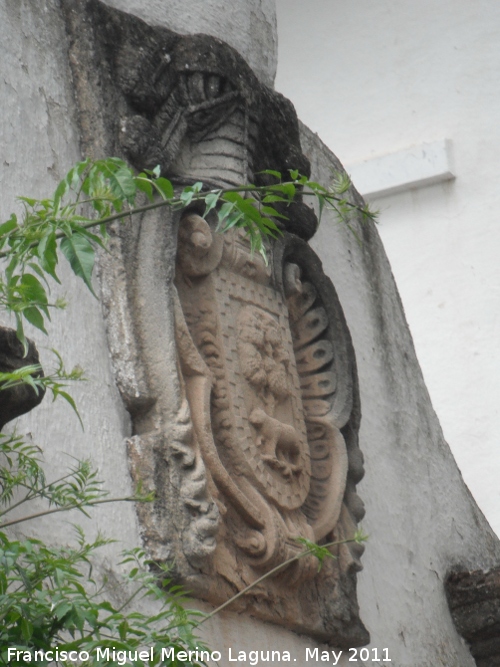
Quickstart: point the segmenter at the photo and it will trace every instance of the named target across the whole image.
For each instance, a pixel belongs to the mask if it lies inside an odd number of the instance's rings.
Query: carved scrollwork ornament
[[[360,413],[354,352],[337,294],[307,242],[317,228],[317,218],[297,193],[296,201],[286,209],[285,235],[267,245],[268,264],[250,249],[247,237],[236,229],[224,235],[215,232],[215,210],[205,220],[195,207],[181,214],[164,209],[149,210],[137,223],[111,229],[110,252],[101,258],[102,291],[110,348],[120,391],[131,419],[134,434],[127,442],[133,480],[155,492],[155,502],[137,506],[144,544],[154,560],[173,562],[177,578],[195,595],[218,605],[303,549],[299,537],[322,543],[352,539],[364,510],[355,488],[363,475],[363,458],[357,443]],[[84,149],[94,155],[121,154],[139,169],[158,166],[178,190],[197,180],[217,186],[252,182],[264,186],[271,178],[263,169],[310,171],[308,160],[301,152],[297,119],[289,101],[260,83],[243,59],[225,43],[205,35],[182,36],[91,0],[62,0],[68,31]],[[299,559],[238,600],[239,609],[344,648],[366,644],[370,638],[360,619],[355,590],[362,546],[348,543],[337,546],[320,571],[313,556]]]
[[[225,234],[222,251],[212,252],[211,270],[193,276],[191,247],[203,228],[203,246],[207,248],[221,243],[220,236],[211,231],[209,222],[189,213],[180,221],[175,282],[182,311],[178,321],[183,330],[187,329],[201,362],[205,362],[211,385],[211,400],[204,414],[193,410],[192,419],[205,442],[202,446],[207,467],[218,488],[223,523],[228,526],[221,548],[214,551],[214,568],[224,580],[227,562],[238,563],[242,587],[263,573],[299,552],[299,537],[319,542],[351,536],[363,510],[354,488],[360,472],[350,473],[349,458],[362,460],[356,439],[359,415],[354,362],[349,335],[332,287],[308,245],[290,234],[268,246],[269,264],[250,251],[249,241],[241,231]],[[311,584],[318,572],[313,557],[303,559],[266,584],[266,598],[290,608],[286,593],[292,580],[299,589]],[[339,559],[348,573],[359,569],[359,548],[339,547]],[[190,403],[201,405],[192,393]]]

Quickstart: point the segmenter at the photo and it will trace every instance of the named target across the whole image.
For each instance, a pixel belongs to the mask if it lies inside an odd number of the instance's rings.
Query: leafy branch
[[[92,278],[96,247],[106,247],[107,226],[117,220],[124,221],[135,215],[166,206],[178,211],[195,204],[204,205],[204,216],[215,210],[217,217],[217,231],[225,232],[233,228],[243,228],[249,238],[252,251],[260,253],[267,260],[264,239],[281,235],[279,220],[287,217],[276,209],[276,204],[290,206],[298,196],[317,199],[320,216],[325,207],[333,209],[350,227],[349,214],[358,213],[365,219],[375,217],[368,208],[352,203],[346,195],[351,183],[346,175],[336,174],[329,187],[325,187],[292,170],[284,183],[279,172],[268,170],[264,174],[275,179],[276,183],[261,186],[251,185],[206,190],[200,181],[177,193],[171,181],[159,175],[159,169],[135,175],[125,162],[116,157],[92,162],[87,160],[76,164],[58,185],[52,199],[19,198],[23,206],[23,215],[20,219],[14,214],[0,226],[0,257],[7,261],[5,276],[0,282],[0,306],[14,314],[18,338],[27,346],[24,330],[25,320],[46,334],[45,319],[50,320],[50,309],[63,307],[63,302],[49,302],[50,287],[46,277],[60,283],[57,271],[60,251],[67,259],[74,273],[81,278],[93,293]],[[139,193],[148,198],[149,204],[136,205]]]
[[[140,488],[131,496],[108,498],[98,477],[98,472],[92,468],[90,461],[76,461],[74,467],[62,477],[48,483],[40,459],[40,449],[31,443],[27,443],[17,436],[0,435],[0,453],[3,463],[0,467],[0,530],[15,525],[44,516],[76,509],[88,516],[87,508],[106,503],[127,501],[140,502],[151,502],[154,496],[150,493],[144,494]],[[5,520],[5,516],[22,505],[37,500],[45,500],[50,507],[23,516]],[[14,491],[19,492],[23,488],[26,493],[14,502]]]
[[[49,505],[48,509],[3,522],[0,526],[0,665],[14,667],[24,664],[25,653],[33,656],[33,651],[50,650],[57,646],[63,657],[54,662],[58,665],[74,665],[73,661],[65,657],[69,651],[83,649],[91,654],[96,648],[128,651],[146,646],[154,646],[157,665],[162,649],[187,650],[203,645],[193,636],[200,613],[186,611],[181,589],[165,578],[168,574],[167,568],[160,568],[163,580],[161,585],[158,581],[158,566],[153,569],[140,548],[125,554],[122,564],[128,568],[123,584],[125,591],[133,589],[120,604],[112,604],[106,581],[100,586],[92,576],[92,561],[95,551],[110,542],[99,535],[89,543],[82,529],[76,525],[76,546],[52,547],[37,539],[12,540],[2,529],[45,515],[77,509],[85,513],[88,508],[105,502],[130,501],[150,502],[154,497],[138,489],[132,497],[108,498],[90,463],[78,461],[70,472],[56,480],[48,483],[41,464],[39,448],[14,436],[0,436],[0,508],[0,517],[4,517],[28,501],[45,500]],[[155,599],[157,609],[153,614],[140,612],[132,603],[136,598],[145,596]],[[96,661],[93,656],[86,664],[115,666],[122,663],[113,658]],[[13,492],[26,491],[19,500],[13,503]],[[9,648],[21,651],[19,660],[9,654]],[[178,661],[179,666],[194,667],[191,661]],[[145,667],[150,662],[137,660],[136,665]]]
[[[132,586],[133,590],[122,604],[113,604],[106,593],[107,581],[101,587],[93,577],[91,559],[96,550],[109,542],[100,536],[88,544],[81,528],[76,527],[76,547],[49,547],[37,540],[10,541],[0,531],[0,558],[3,567],[0,573],[0,665],[16,667],[24,664],[24,651],[32,656],[34,651],[59,649],[59,659],[52,664],[71,666],[75,664],[68,656],[68,652],[83,649],[92,657],[82,665],[115,666],[124,662],[113,658],[113,651],[127,651],[149,647],[154,647],[155,659],[151,664],[147,659],[134,661],[135,666],[158,665],[162,649],[186,650],[205,647],[194,635],[199,613],[185,611],[183,595],[179,587],[169,585],[165,588],[158,585],[156,571],[152,572],[142,550],[136,549],[125,554],[122,563],[128,570],[125,576],[123,593]],[[151,598],[156,602],[156,612],[151,615],[140,612],[129,604],[139,596]],[[97,649],[112,649],[110,658],[97,660],[92,654]],[[11,658],[8,648],[21,650],[21,660]],[[193,662],[180,660],[176,663],[181,667],[193,667]]]
[[[0,372],[0,392],[22,385],[26,385],[31,387],[37,396],[41,393],[48,391],[51,393],[53,401],[60,397],[64,399],[70,406],[77,416],[83,429],[83,424],[75,402],[71,395],[65,390],[68,386],[68,383],[85,380],[83,368],[76,366],[70,371],[66,371],[61,355],[54,348],[52,351],[56,358],[56,367],[52,373],[45,375],[40,364],[32,364],[6,372]]]

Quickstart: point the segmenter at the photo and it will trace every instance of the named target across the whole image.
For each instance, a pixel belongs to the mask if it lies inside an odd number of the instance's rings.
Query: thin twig
[[[0,513],[0,517],[3,516],[25,502],[27,502],[38,496],[43,496],[43,492],[52,485],[57,484],[74,475],[74,472],[71,472],[52,482],[46,484],[39,489],[35,492],[34,488],[25,483],[20,484],[29,490],[34,494],[32,495],[28,494],[22,499],[16,503],[10,506],[5,510]]]
[[[130,496],[128,497],[102,499],[94,501],[77,503],[73,505],[59,507],[43,511],[22,517],[22,518],[13,520],[0,524],[0,529],[6,528],[6,527],[44,516],[54,514],[60,512],[66,512],[75,509],[80,509],[106,503],[117,502],[123,502],[127,501],[132,502],[136,502],[142,500],[139,498]]]
[[[314,554],[316,548],[310,548],[288,559],[275,567],[247,586],[238,593],[204,617],[198,624],[199,626],[208,620],[248,592],[260,583],[268,578],[288,565],[308,555]],[[322,548],[328,548],[339,545],[357,541],[354,539],[348,539],[344,540],[332,542],[320,546]]]

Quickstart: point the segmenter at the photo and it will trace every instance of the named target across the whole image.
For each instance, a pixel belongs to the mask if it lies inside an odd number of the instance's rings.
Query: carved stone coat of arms
[[[277,566],[292,561],[240,599],[234,608],[344,647],[366,644],[369,637],[359,618],[355,587],[362,546],[350,542],[364,509],[355,489],[363,474],[363,460],[357,441],[360,414],[354,354],[349,333],[335,290],[307,242],[317,226],[315,214],[298,199],[288,210],[282,236],[267,245],[268,262],[250,250],[248,239],[239,230],[222,235],[214,231],[215,221],[194,206],[181,215],[158,209],[145,214],[138,224],[113,230],[110,254],[102,259],[102,285],[110,344],[118,384],[134,430],[128,444],[132,477],[156,493],[156,502],[138,506],[144,542],[154,560],[172,563],[177,577],[193,595],[219,605]],[[297,121],[291,104],[259,83],[239,55],[220,41],[204,36],[182,37],[105,6],[97,1],[64,0],[82,127],[82,141],[87,150],[121,154],[139,168],[158,165],[178,188],[199,179],[211,186],[266,181],[260,170],[297,168],[308,174],[309,164],[300,149]],[[303,539],[321,543],[340,541],[319,572],[315,557],[292,558],[303,551]]]

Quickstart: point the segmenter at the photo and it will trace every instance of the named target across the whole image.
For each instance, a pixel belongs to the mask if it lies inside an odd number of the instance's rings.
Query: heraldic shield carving
[[[240,232],[221,236],[212,231],[210,223],[193,212],[182,217],[178,240],[175,283],[179,300],[176,323],[180,361],[194,430],[220,516],[219,541],[213,553],[213,564],[218,573],[236,591],[301,551],[300,537],[319,542],[345,539],[353,535],[360,502],[353,490],[353,470],[349,471],[349,453],[359,474],[355,459],[361,454],[354,443],[357,407],[349,336],[328,279],[322,274],[318,260],[305,242],[289,235],[269,246],[269,265],[258,255],[251,253],[248,239]],[[251,593],[252,606],[274,620],[272,610],[277,610],[283,622],[303,631],[315,616],[320,630],[319,600],[325,592],[315,589],[321,580],[331,588],[331,593],[342,586],[342,576],[359,568],[359,546],[342,545],[335,550],[337,560],[327,564],[320,576],[315,558],[301,558]]]
[[[315,213],[298,198],[287,210],[282,236],[267,245],[268,263],[250,251],[248,239],[239,231],[217,234],[215,211],[205,217],[195,206],[181,214],[162,209],[146,212],[138,223],[112,229],[110,251],[101,260],[102,290],[110,347],[119,389],[131,418],[133,436],[127,440],[132,478],[155,493],[156,502],[140,504],[137,509],[145,545],[154,560],[173,563],[175,575],[193,595],[218,605],[302,551],[301,537],[320,543],[352,539],[365,510],[355,488],[363,475],[363,459],[358,443],[360,412],[354,352],[337,294],[307,242],[317,227]],[[178,189],[200,179],[210,187],[249,182],[264,184],[271,178],[262,169],[310,171],[307,158],[301,153],[297,120],[291,103],[259,82],[241,57],[223,42],[203,35],[181,36],[108,7],[95,0],[64,0],[84,150],[122,155],[139,169],[157,164]],[[355,586],[363,546],[348,541],[335,547],[321,569],[312,555],[292,562],[241,597],[234,608],[345,648],[365,644],[370,639],[359,617]]]

